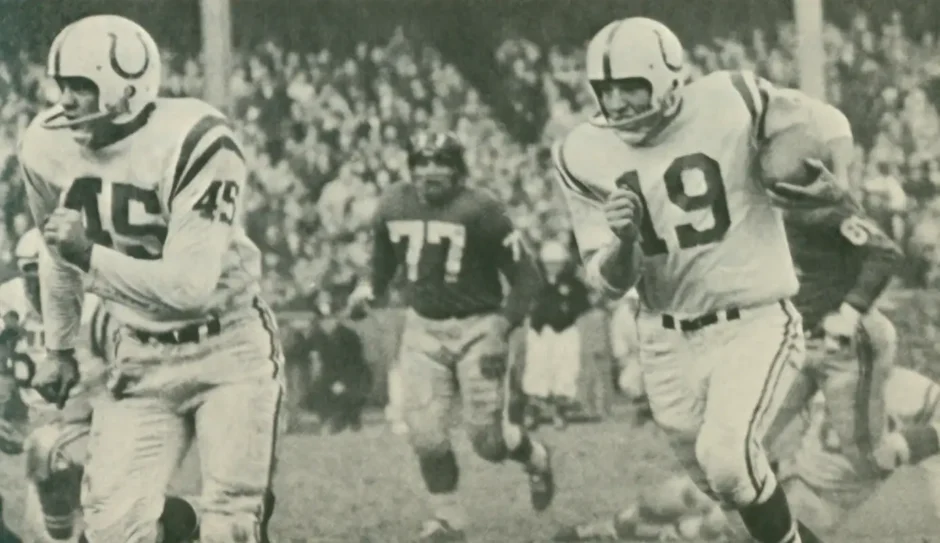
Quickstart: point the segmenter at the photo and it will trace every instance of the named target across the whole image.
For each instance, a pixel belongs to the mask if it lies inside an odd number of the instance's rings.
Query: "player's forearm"
[[[159,312],[170,311],[187,313],[200,311],[208,305],[216,289],[221,273],[221,259],[219,255],[204,253],[199,257],[192,255],[186,258],[151,260],[137,259],[97,244],[92,252],[88,274],[90,291],[106,299],[112,299],[145,311]]]
[[[84,283],[80,272],[69,266],[56,260],[46,251],[42,251],[39,262],[40,288],[40,301],[42,308],[46,347],[51,350],[63,350],[74,349],[78,341],[81,325],[82,304],[84,297]]]
[[[609,297],[618,298],[622,296],[637,283],[639,278],[638,257],[637,249],[635,244],[626,245],[619,240],[615,240],[597,251],[586,260],[585,276],[590,286],[598,290],[604,295]]]
[[[869,311],[897,272],[902,262],[902,256],[898,247],[886,239],[884,243],[873,243],[857,248],[861,251],[867,251],[855,285],[845,297],[844,302],[864,314]]]

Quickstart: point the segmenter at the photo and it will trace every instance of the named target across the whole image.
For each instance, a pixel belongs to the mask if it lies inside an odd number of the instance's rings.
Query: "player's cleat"
[[[544,444],[540,444],[545,453],[544,460],[539,466],[537,463],[531,463],[525,468],[528,476],[531,503],[534,510],[539,512],[546,510],[552,503],[555,493],[555,486],[554,475],[551,460],[551,452],[548,446]]]
[[[440,519],[432,519],[424,523],[418,539],[419,543],[453,543],[466,541],[466,536],[463,530],[452,527],[447,521]]]
[[[163,511],[160,518],[164,543],[191,543],[198,540],[199,534],[199,525],[198,516],[193,506],[185,499],[174,496],[166,496]]]

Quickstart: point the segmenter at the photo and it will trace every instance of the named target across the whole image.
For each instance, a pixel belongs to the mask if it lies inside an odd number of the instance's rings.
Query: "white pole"
[[[208,102],[224,111],[228,109],[228,85],[231,62],[231,37],[232,33],[231,24],[231,8],[229,0],[200,0],[205,92],[204,98]]]
[[[823,11],[822,0],[793,0],[794,12],[798,43],[797,58],[800,76],[800,89],[810,95],[825,100],[826,96],[825,71],[825,54],[823,42]]]

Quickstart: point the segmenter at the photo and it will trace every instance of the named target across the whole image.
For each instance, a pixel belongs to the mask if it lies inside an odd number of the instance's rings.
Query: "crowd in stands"
[[[544,121],[541,142],[521,144],[510,135],[471,84],[435,50],[398,32],[381,43],[362,42],[345,57],[330,50],[303,53],[285,50],[272,41],[237,53],[230,83],[233,118],[252,169],[251,190],[246,202],[247,228],[264,252],[265,288],[274,305],[288,307],[305,297],[315,285],[348,285],[368,265],[370,217],[382,189],[407,177],[404,143],[415,129],[429,127],[454,130],[466,144],[473,182],[489,187],[510,205],[515,221],[536,242],[567,237],[567,223],[552,190],[553,178],[548,149],[550,142],[592,111],[593,101],[582,78],[583,50],[548,46],[517,38],[503,42],[494,58],[516,111]],[[859,143],[855,191],[871,212],[910,253],[908,280],[913,285],[940,284],[940,121],[936,100],[940,93],[940,45],[931,33],[912,40],[905,32],[900,15],[878,22],[859,14],[846,28],[827,25],[824,32],[829,99],[847,112]],[[30,227],[15,159],[16,138],[39,107],[56,98],[57,88],[44,78],[42,61],[25,54],[0,60],[0,197],[3,219],[0,229],[0,259],[8,259],[13,242]],[[721,69],[750,69],[780,85],[796,86],[795,35],[792,23],[781,23],[775,32],[761,32],[687,44],[696,74]],[[200,95],[203,84],[198,57],[169,49],[165,53],[165,95]]]

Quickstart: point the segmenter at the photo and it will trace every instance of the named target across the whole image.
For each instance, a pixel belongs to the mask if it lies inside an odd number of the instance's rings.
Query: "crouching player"
[[[458,386],[463,400],[463,413],[475,452],[491,463],[512,459],[527,470],[532,504],[537,511],[548,507],[553,498],[554,487],[548,449],[529,437],[509,414],[508,335],[521,323],[535,291],[540,287],[540,275],[533,259],[517,237],[505,206],[485,193],[466,186],[468,173],[462,144],[450,133],[421,133],[412,140],[408,158],[413,182],[394,185],[383,195],[376,214],[371,285],[358,288],[350,298],[350,311],[384,295],[398,270],[407,282],[404,291],[408,311],[400,349],[401,387],[408,392],[402,403],[409,436],[429,495],[434,517],[427,522],[419,540],[427,542],[464,541],[465,513],[456,496],[459,472],[450,437],[449,416]],[[505,297],[500,275],[507,279],[511,290]]]
[[[4,316],[4,327],[0,335],[4,356],[4,371],[0,377],[5,387],[18,392],[7,401],[19,402],[27,408],[26,416],[10,417],[27,428],[21,433],[3,432],[0,436],[1,450],[10,453],[24,453],[28,483],[26,489],[26,512],[30,541],[70,541],[77,537],[76,524],[79,516],[81,483],[91,425],[92,406],[95,396],[103,391],[107,372],[106,361],[113,346],[111,340],[115,330],[108,315],[94,297],[87,296],[82,324],[86,338],[79,357],[81,381],[72,390],[68,403],[60,408],[47,402],[31,385],[34,377],[45,369],[45,350],[42,331],[38,261],[43,242],[39,230],[31,230],[20,239],[15,250],[15,257],[21,276],[0,285],[0,310]],[[188,543],[196,532],[197,518],[192,506],[180,498],[167,497],[161,519],[162,543]]]
[[[831,411],[821,393],[816,395],[806,413],[804,430],[796,450],[778,462],[777,473],[795,516],[820,534],[836,530],[849,513],[870,498],[890,475],[891,469],[874,474],[847,454],[829,415]],[[609,518],[563,529],[555,537],[555,541],[583,541],[620,539],[642,541],[685,540],[690,541],[708,541],[730,536],[733,532],[722,510],[706,496],[685,476],[677,476],[642,496],[638,503]],[[926,473],[935,509],[940,519],[940,458],[937,454],[940,425],[940,386],[924,376],[910,369],[896,367],[891,369],[885,387],[885,405],[888,419],[887,448],[878,452],[884,464],[919,464]]]

